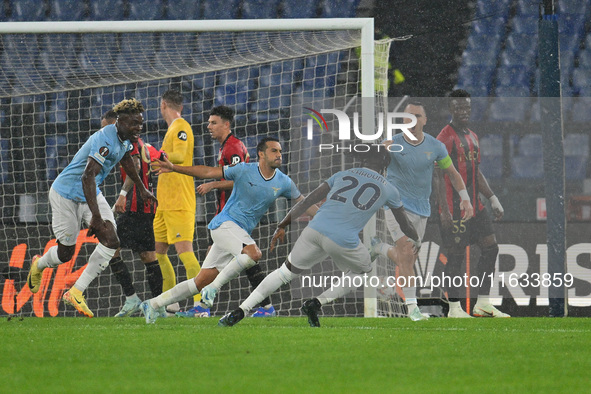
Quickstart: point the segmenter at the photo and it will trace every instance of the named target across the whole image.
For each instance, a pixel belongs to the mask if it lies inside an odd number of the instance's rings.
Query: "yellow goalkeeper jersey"
[[[175,173],[166,173],[159,176],[157,188],[158,210],[169,211],[177,211],[184,210],[195,211],[196,207],[196,200],[194,178],[186,175]],[[169,127],[166,134],[162,145],[162,149],[168,156],[170,161],[177,165],[188,166],[193,166],[194,136],[191,127],[187,121],[181,118],[176,118]]]

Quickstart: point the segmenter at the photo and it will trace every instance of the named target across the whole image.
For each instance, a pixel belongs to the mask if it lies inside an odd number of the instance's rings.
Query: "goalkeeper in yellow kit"
[[[169,290],[176,285],[175,273],[167,254],[169,245],[174,244],[179,257],[185,267],[187,278],[195,278],[201,269],[193,250],[193,241],[195,226],[196,201],[194,179],[178,173],[168,173],[159,177],[157,193],[158,197],[158,204],[154,221],[154,231],[156,256],[162,272],[163,282],[163,291]],[[188,122],[181,117],[183,97],[177,90],[168,90],[162,96],[160,109],[162,115],[168,126],[161,150],[165,152],[172,163],[185,166],[193,166],[194,137],[192,129]],[[172,304],[169,311],[178,311],[178,303],[175,309]],[[195,295],[196,304],[200,299],[200,295]],[[209,311],[203,311],[203,316],[209,315]]]

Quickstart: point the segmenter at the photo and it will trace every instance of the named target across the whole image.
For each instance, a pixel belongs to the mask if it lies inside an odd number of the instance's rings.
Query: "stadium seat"
[[[202,0],[175,0],[174,3],[169,2],[166,8],[167,12],[167,20],[198,20],[202,18],[202,5],[201,7]]]
[[[530,0],[517,0],[517,15],[524,17],[538,17],[540,13],[539,8],[539,2]]]
[[[488,18],[472,21],[471,34],[478,34],[495,35],[504,36],[506,22],[505,18],[499,17],[494,18]]]
[[[0,22],[3,22],[7,20],[8,18],[7,12],[8,10],[4,1],[1,1],[0,4]]]
[[[74,2],[70,0],[51,0],[48,20],[55,21],[81,21],[87,19],[85,2],[79,1]]]
[[[506,47],[504,51],[501,54],[501,64],[508,66],[514,66],[519,65],[533,68],[536,64],[537,52],[533,51],[528,51],[530,52],[523,51],[509,47]]]
[[[317,6],[318,2],[315,0],[283,0],[282,5],[282,18],[312,18],[317,16]]]
[[[578,59],[578,64],[579,68],[582,68],[591,69],[591,46],[590,46],[579,52]],[[590,45],[591,45],[591,40],[590,41]]]
[[[529,87],[507,86],[496,86],[495,93],[496,97],[491,105],[490,112],[490,119],[493,121],[510,121],[517,122],[527,120],[527,112],[530,107],[530,94]]]
[[[487,50],[494,50],[499,51],[501,39],[501,36],[497,34],[493,35],[483,34],[470,34],[468,38],[466,47],[465,51],[476,51],[478,52]]]
[[[212,19],[236,19],[238,14],[239,6],[239,0],[228,0],[221,2],[217,0],[203,0],[203,19],[209,20]]]
[[[537,35],[538,31],[538,17],[526,16],[516,16],[511,19],[512,32],[519,34]]]
[[[500,178],[503,174],[503,136],[499,134],[488,134],[479,139],[480,155],[481,159],[480,168],[484,175],[489,179]]]
[[[498,53],[498,48],[491,47],[481,50],[465,50],[462,55],[462,59],[461,61],[462,65],[471,66],[482,66],[495,67],[497,63]]]
[[[323,2],[321,9],[321,17],[326,18],[352,18],[356,16],[356,11],[359,1],[357,0],[333,0]]]
[[[580,37],[584,30],[585,20],[584,15],[580,14],[559,14],[558,20],[559,30],[559,36],[563,37],[566,36],[573,36]]]
[[[278,8],[279,0],[243,0],[242,5],[242,19],[273,19],[277,18],[278,14]]]
[[[128,19],[133,20],[160,20],[164,19],[164,11],[165,11],[163,2],[160,0],[134,0],[129,2],[129,14]],[[174,2],[171,5],[177,6]],[[190,12],[189,9],[186,11]]]
[[[491,86],[492,75],[494,68],[490,66],[468,66],[462,65],[458,71],[458,80],[457,84],[460,86],[467,87],[481,86],[482,88],[478,90],[481,97],[483,92],[485,97],[489,94]],[[472,96],[476,96],[473,92]]]
[[[543,173],[542,138],[541,134],[526,134],[518,142],[517,154],[511,160],[513,172],[513,177],[521,179],[527,178],[532,179],[539,179],[543,177]]]
[[[538,39],[537,35],[533,35],[520,33],[516,33],[512,32],[507,36],[506,46],[514,50],[521,51],[529,52],[533,52],[537,51]]]
[[[475,14],[476,18],[481,18],[494,16],[498,17],[502,17],[506,19],[509,13],[511,5],[511,0],[478,0],[476,3],[476,12]]]
[[[45,3],[40,4],[39,0],[9,0],[10,7],[12,11],[11,16],[8,20],[11,21],[30,21],[46,21],[46,10]]]
[[[591,68],[583,68],[579,67],[574,69],[572,76],[572,85],[574,94],[578,94],[582,91],[588,90],[591,86]]]
[[[46,146],[45,151],[46,177],[47,181],[53,181],[58,175],[68,164],[68,158],[67,139],[65,135],[57,135],[55,136],[47,136],[45,139]]]
[[[48,123],[67,123],[67,110],[68,98],[66,92],[57,92],[59,93],[50,94],[48,100],[48,110],[46,118]],[[94,118],[99,120],[100,115]]]
[[[583,180],[586,176],[587,168],[589,163],[590,141],[588,134],[576,133],[571,134],[567,134],[564,139],[565,171],[566,179],[571,180]]]
[[[589,11],[589,2],[586,0],[570,0],[566,1],[558,1],[558,14],[575,14],[586,15]]]
[[[513,66],[503,65],[497,69],[496,81],[496,85],[500,86],[526,87],[529,91],[530,79],[530,74],[527,67],[521,65]]]
[[[90,13],[89,20],[95,21],[116,20],[123,20],[124,4],[124,0],[89,0],[89,9]]]
[[[591,107],[591,100],[590,93],[583,91],[581,94],[586,96],[577,97],[573,98],[573,104],[572,108],[571,117],[572,121],[577,122],[591,122],[591,111],[589,110]]]

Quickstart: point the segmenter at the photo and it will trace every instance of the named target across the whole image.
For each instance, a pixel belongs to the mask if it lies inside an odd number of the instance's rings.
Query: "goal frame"
[[[254,19],[224,20],[186,20],[170,21],[166,20],[146,21],[90,21],[30,22],[8,22],[0,23],[0,34],[48,34],[71,33],[121,33],[198,32],[289,31],[354,30],[359,30],[361,34],[360,48],[362,113],[362,130],[367,134],[371,134],[374,128],[374,100],[375,96],[374,59],[374,18],[315,18],[313,19]],[[377,317],[377,303],[375,289],[367,288],[364,294],[364,317]],[[376,220],[374,216],[364,230],[364,243],[369,244],[369,240],[376,232]]]

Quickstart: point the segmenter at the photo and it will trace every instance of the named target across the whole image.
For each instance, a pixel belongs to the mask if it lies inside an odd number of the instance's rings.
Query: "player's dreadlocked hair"
[[[141,102],[134,98],[130,99],[123,100],[114,106],[113,110],[118,116],[122,114],[127,114],[131,115],[134,114],[143,113],[145,110]]]

